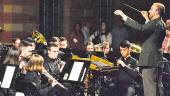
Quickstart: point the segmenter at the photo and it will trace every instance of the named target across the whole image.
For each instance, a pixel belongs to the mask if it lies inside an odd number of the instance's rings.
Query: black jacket
[[[122,57],[121,59],[124,63],[130,67],[132,69],[128,69],[130,68],[120,66],[120,69],[118,75],[118,81],[125,84],[129,84],[133,83],[134,79],[135,79],[138,73],[135,69],[137,66],[137,60],[136,59],[132,57],[128,57],[125,61]]]
[[[56,78],[60,78],[58,77],[60,73],[60,68],[59,70],[58,64],[60,63],[60,59],[59,58],[55,59],[52,59],[47,56],[46,56],[44,60],[45,60],[44,65],[45,68],[49,74]]]
[[[126,21],[125,20],[125,24],[131,27],[144,33],[145,37],[144,38],[145,40],[142,46],[142,53],[140,54],[139,61],[139,66],[144,66],[155,67],[162,66],[163,62],[162,58],[162,54],[160,50],[162,43],[162,42],[164,38],[166,33],[165,32],[165,25],[161,18],[153,20],[148,22],[148,23],[142,25],[128,17]]]

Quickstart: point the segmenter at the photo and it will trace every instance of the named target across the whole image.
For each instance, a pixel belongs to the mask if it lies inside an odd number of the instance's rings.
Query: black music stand
[[[15,78],[16,73],[18,68],[18,65],[4,64],[0,64],[0,88],[11,88],[12,85]]]
[[[90,61],[82,60],[71,60],[69,61],[68,61],[64,67],[64,68],[61,75],[63,80],[64,81],[74,83],[83,83],[86,76],[86,73],[88,70],[91,62]]]
[[[84,92],[84,80],[86,76],[87,72],[89,69],[89,68],[91,61],[81,60],[71,60],[69,61],[68,61],[64,67],[63,71],[62,72],[61,76],[64,86],[66,86],[69,90],[69,94],[72,94],[69,96],[83,96]]]

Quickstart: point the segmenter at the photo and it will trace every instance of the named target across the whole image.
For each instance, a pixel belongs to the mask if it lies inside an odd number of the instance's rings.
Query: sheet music
[[[68,79],[68,80],[77,81],[78,81],[80,73],[83,67],[84,63],[85,62],[74,62],[72,69],[70,73],[70,75]]]
[[[84,70],[83,74],[81,78],[81,82],[82,82],[85,75],[86,69],[85,67]]]
[[[15,71],[15,67],[13,66],[7,66],[5,72],[4,76],[1,87],[4,88],[9,88],[11,84],[13,76]]]

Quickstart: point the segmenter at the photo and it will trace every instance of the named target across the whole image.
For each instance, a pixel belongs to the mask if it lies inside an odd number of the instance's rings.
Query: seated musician
[[[88,52],[93,52],[94,50],[94,44],[92,42],[88,42],[85,47],[85,50]]]
[[[20,65],[19,66],[21,70],[21,74],[17,80],[16,83],[17,86],[16,86],[19,90],[23,88],[21,87],[25,87],[21,85],[23,84],[19,84],[23,81],[23,75],[24,77],[26,73],[27,73],[25,69],[25,67],[29,64],[28,59],[29,61],[30,56],[32,56],[32,49],[33,51],[35,46],[32,46],[33,42],[30,42],[30,41],[26,39],[27,40],[23,40],[23,44],[21,44],[20,49],[21,51],[20,56],[19,60],[20,58]],[[42,74],[44,75],[41,75],[47,78],[51,81],[50,83],[52,83],[52,81],[56,80],[47,72],[49,70],[44,69],[43,70]]]
[[[62,62],[60,58],[58,58],[59,49],[59,45],[58,45],[51,43],[50,43],[48,47],[48,51],[46,55],[44,57],[45,62],[44,60],[44,66],[45,68],[48,72],[50,74],[54,77],[59,79],[59,77],[58,77],[64,66],[65,62],[63,60]]]
[[[92,54],[93,56],[94,48],[94,44],[91,42],[87,42],[86,46],[85,44],[85,49],[86,53],[85,54],[85,58],[90,58],[91,56]]]
[[[13,38],[12,41],[13,48],[14,47],[18,49],[19,48],[21,43],[21,39],[19,38]]]
[[[60,50],[58,55],[59,59],[60,57],[62,61],[67,61],[71,58],[73,54],[71,48],[69,48],[69,43],[66,37],[59,37],[60,41],[59,39],[59,50]]]
[[[51,85],[42,85],[41,82],[41,73],[42,75],[45,70],[43,66],[44,60],[42,56],[37,54],[32,54],[34,55],[31,55],[29,60],[28,63],[28,64],[25,68],[26,73],[24,77],[24,79],[25,83],[22,84],[26,84],[26,82],[29,82],[33,84],[35,88],[34,90],[33,86],[31,86],[32,91],[30,90],[31,93],[28,94],[33,94],[30,96],[54,96],[57,92],[58,91],[54,86],[58,84],[61,85],[57,80],[53,80],[50,84]],[[38,92],[35,91],[37,90]]]
[[[59,38],[54,36],[55,37],[51,37],[49,43],[53,43],[57,45],[59,45],[60,41],[60,39]]]
[[[118,96],[134,96],[135,94],[135,89],[133,85],[133,82],[135,78],[134,77],[136,73],[137,63],[138,61],[134,58],[132,57],[130,53],[131,51],[131,43],[127,40],[125,40],[121,42],[120,45],[120,49],[121,57],[117,60],[117,64],[121,67],[120,68],[118,75],[118,83],[116,84],[117,86],[117,90],[118,90],[117,92]]]
[[[69,47],[68,44],[68,39],[67,41],[66,37],[59,37],[60,41],[59,42],[59,47],[62,48],[68,48]]]
[[[27,38],[22,40],[21,43],[20,47],[19,48],[19,49],[21,53],[19,55],[19,64],[20,62],[19,66],[21,70],[24,66],[28,65],[27,64],[27,61],[30,55],[31,56],[33,52],[34,49],[35,51],[35,46],[36,48],[35,43],[33,39],[34,38],[28,37]]]
[[[113,51],[112,50],[111,46],[109,42],[102,42],[102,46],[101,47],[102,51],[104,54],[104,58],[109,61],[113,63],[115,62],[114,55]]]

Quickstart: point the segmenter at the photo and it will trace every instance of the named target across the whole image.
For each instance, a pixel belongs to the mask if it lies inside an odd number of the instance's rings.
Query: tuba
[[[42,44],[47,45],[47,42],[45,38],[41,33],[36,30],[35,29],[32,33],[32,38],[34,38],[34,40],[37,44],[38,43]]]

